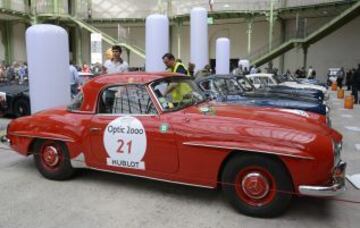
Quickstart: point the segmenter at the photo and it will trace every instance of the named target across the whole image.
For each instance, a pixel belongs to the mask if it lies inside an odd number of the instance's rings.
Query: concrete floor
[[[75,227],[168,227],[259,227],[275,228],[284,227],[342,227],[359,227],[360,221],[360,191],[355,189],[348,183],[348,191],[335,199],[323,199],[306,197],[295,199],[286,214],[278,218],[270,219],[261,219],[245,216],[236,212],[225,200],[220,191],[210,190],[165,183],[118,175],[85,170],[81,170],[73,180],[60,182],[47,180],[40,176],[33,163],[32,157],[27,158],[20,156],[0,145],[0,228],[24,227],[28,228]],[[360,173],[360,148],[356,149],[355,144],[360,144],[360,131],[354,131],[346,127],[360,127],[360,109],[359,105],[352,110],[343,110],[343,101],[336,99],[335,93],[331,93],[330,103],[332,108],[331,113],[334,128],[340,131],[344,136],[344,147],[342,158],[348,162],[348,174]],[[4,129],[9,119],[0,119],[0,129]],[[358,201],[358,203],[344,202],[340,199]]]

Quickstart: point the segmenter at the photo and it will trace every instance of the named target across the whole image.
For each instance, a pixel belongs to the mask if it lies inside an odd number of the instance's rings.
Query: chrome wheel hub
[[[270,187],[269,183],[266,177],[261,174],[262,173],[256,172],[252,172],[248,174],[242,179],[241,186],[243,191],[249,198],[256,199],[260,199],[264,197],[269,193]]]

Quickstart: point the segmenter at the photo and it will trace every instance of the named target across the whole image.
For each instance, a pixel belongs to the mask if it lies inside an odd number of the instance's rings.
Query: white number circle
[[[147,143],[145,130],[142,124],[139,120],[135,118],[130,116],[117,118],[109,123],[106,128],[104,134],[103,142],[107,153],[110,157],[112,159],[122,160],[136,162],[140,162],[143,158],[145,154],[146,150]]]

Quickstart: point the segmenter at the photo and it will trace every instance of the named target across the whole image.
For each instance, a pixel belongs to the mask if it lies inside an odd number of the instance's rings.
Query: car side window
[[[226,81],[229,93],[230,92],[236,92],[242,90],[238,85],[234,79],[230,79],[226,80]]]
[[[214,81],[213,79],[214,86],[218,89],[216,90],[220,93],[227,93],[228,91],[228,89],[226,83],[224,79],[216,79]]]
[[[108,114],[157,114],[156,110],[148,93],[144,85],[122,85],[120,86],[115,86],[105,89],[101,95],[99,106],[99,113]]]

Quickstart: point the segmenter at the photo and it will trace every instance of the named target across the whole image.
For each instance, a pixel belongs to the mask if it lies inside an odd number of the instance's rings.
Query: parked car
[[[281,81],[288,81],[297,82],[305,84],[312,84],[320,86],[324,86],[322,87],[326,88],[328,87],[326,83],[321,82],[320,80],[307,78],[305,79],[301,78],[297,78],[292,75],[285,74],[280,76],[279,77]]]
[[[8,84],[4,85],[1,85],[0,88],[1,97],[2,97],[0,101],[0,113],[3,115],[12,115],[16,117],[30,115],[31,111],[30,106],[29,92],[28,85],[26,84]]]
[[[307,111],[327,116],[327,107],[323,104],[318,99],[297,97],[292,95],[263,91],[257,91],[255,88],[247,78],[243,76],[221,75],[212,75],[212,76],[197,78],[196,81],[199,87],[206,93],[216,98],[217,101],[230,103],[234,103],[246,105],[265,106],[272,107],[293,109]]]
[[[269,217],[279,215],[285,211],[294,195],[331,196],[341,193],[345,188],[344,178],[346,165],[340,158],[342,139],[342,135],[333,129],[315,119],[278,109],[258,107],[252,107],[220,103],[208,100],[190,78],[170,73],[145,73],[138,72],[96,77],[87,83],[69,107],[61,107],[45,110],[32,115],[12,120],[8,126],[7,135],[2,140],[10,145],[13,150],[25,156],[33,155],[37,168],[44,177],[56,180],[62,180],[72,177],[76,168],[85,168],[208,188],[221,187],[225,195],[232,205],[241,212],[253,216]]]
[[[322,101],[328,99],[328,95],[327,90],[324,94],[323,90],[321,90],[317,89],[312,86],[307,86],[303,84],[296,84],[284,83],[279,80],[271,74],[265,74],[259,73],[261,74],[256,74],[246,75],[246,76],[252,83],[257,89],[263,89],[277,92],[281,93],[292,94],[304,97],[304,96],[313,97],[317,98]]]
[[[324,93],[325,94],[327,93],[327,89],[326,87],[317,85],[300,83],[301,82],[295,81],[282,81],[278,76],[271,74],[260,73],[258,74],[247,75],[248,78],[261,77],[259,78],[267,79],[269,85],[278,85],[276,84],[288,86],[294,88],[313,89],[318,90]]]

